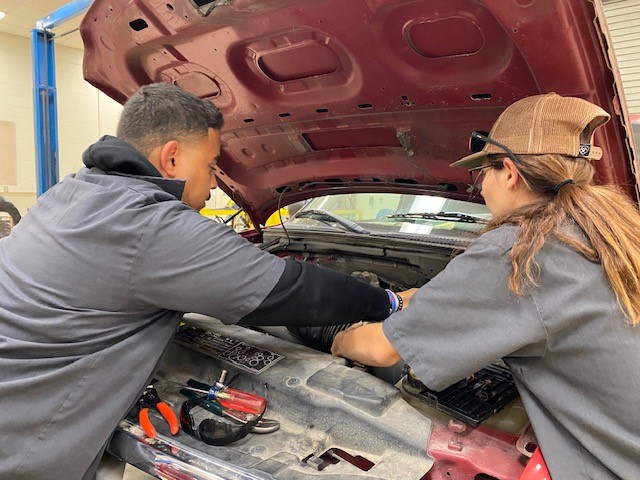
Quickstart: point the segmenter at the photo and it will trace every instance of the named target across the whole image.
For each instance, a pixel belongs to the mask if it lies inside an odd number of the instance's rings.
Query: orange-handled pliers
[[[164,402],[160,398],[157,391],[152,385],[148,385],[145,389],[138,402],[140,407],[139,418],[139,422],[145,433],[150,438],[154,438],[157,433],[149,418],[149,408],[155,408],[158,410],[169,425],[170,429],[172,435],[177,435],[179,431],[179,423],[177,417],[171,408]]]

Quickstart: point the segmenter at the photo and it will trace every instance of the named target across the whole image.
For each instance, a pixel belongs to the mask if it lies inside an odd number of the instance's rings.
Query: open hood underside
[[[90,83],[122,103],[142,84],[163,81],[172,82],[218,105],[225,117],[219,178],[222,189],[261,224],[278,206],[324,194],[362,191],[435,193],[466,200],[467,170],[449,168],[448,164],[466,154],[471,130],[488,130],[503,108],[522,97],[551,91],[581,97],[599,105],[612,114],[612,121],[596,134],[596,144],[603,148],[604,158],[596,164],[599,182],[620,184],[636,199],[636,183],[631,150],[614,73],[602,49],[609,48],[599,19],[600,7],[587,0],[429,0],[215,0],[134,0],[123,2],[96,0],[84,18],[80,31],[85,44],[84,75]]]

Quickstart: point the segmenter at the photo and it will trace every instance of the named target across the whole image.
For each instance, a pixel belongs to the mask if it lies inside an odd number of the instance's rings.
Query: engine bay
[[[512,480],[518,479],[535,446],[526,414],[505,367],[497,363],[439,393],[428,390],[403,362],[388,368],[371,368],[325,353],[335,333],[344,326],[331,327],[318,345],[298,337],[284,327],[245,327],[225,325],[213,318],[188,313],[155,374],[154,384],[164,401],[178,411],[187,398],[179,392],[190,380],[213,386],[223,369],[228,372],[231,387],[263,396],[268,401],[265,416],[279,423],[279,429],[270,433],[253,433],[225,446],[211,446],[183,433],[174,438],[160,421],[156,439],[147,438],[137,424],[135,416],[123,420],[108,449],[117,456],[159,478],[259,478],[292,479],[312,477],[341,478]],[[307,234],[283,244],[278,237],[266,238],[262,248],[282,257],[290,257],[346,273],[377,286],[398,291],[423,285],[444,268],[453,255],[451,248],[378,238],[356,245]]]

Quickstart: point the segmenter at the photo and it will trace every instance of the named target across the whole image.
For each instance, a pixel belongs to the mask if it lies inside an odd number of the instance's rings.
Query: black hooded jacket
[[[287,259],[282,276],[272,291],[256,309],[241,320],[240,325],[286,326],[297,336],[328,352],[333,336],[319,345],[317,339],[326,335],[327,331],[297,327],[315,327],[348,324],[361,320],[370,321],[381,321],[389,315],[390,303],[386,292],[353,277],[307,263]],[[83,162],[89,168],[96,168],[108,174],[132,177],[152,182],[180,200],[184,187],[184,181],[163,178],[158,170],[139,152],[117,137],[106,135],[83,153]]]

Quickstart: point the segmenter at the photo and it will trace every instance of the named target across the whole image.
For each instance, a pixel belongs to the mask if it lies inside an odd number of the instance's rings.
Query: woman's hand
[[[407,307],[409,304],[413,295],[420,289],[417,288],[414,288],[400,292],[397,293],[398,296],[400,296],[403,302],[403,309]]]
[[[342,331],[338,332],[334,338],[331,348],[331,354],[335,356],[344,356],[340,353],[341,351],[343,339],[346,333],[347,332],[361,327],[367,323],[361,321],[352,325],[348,328]]]
[[[371,366],[392,366],[400,360],[400,356],[385,336],[382,327],[382,323],[365,323],[359,322],[347,329],[338,333],[334,339],[331,349],[331,353],[336,356],[341,356]]]

